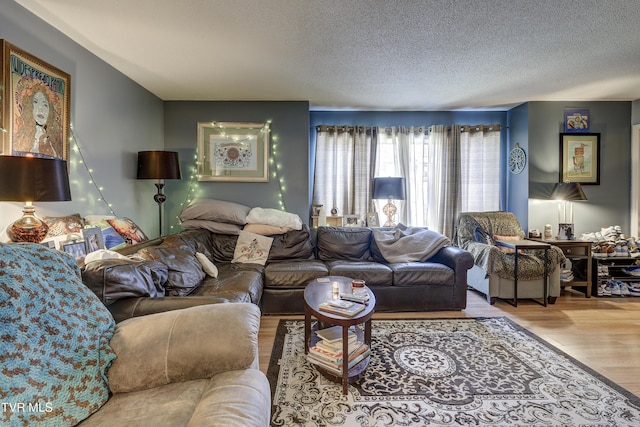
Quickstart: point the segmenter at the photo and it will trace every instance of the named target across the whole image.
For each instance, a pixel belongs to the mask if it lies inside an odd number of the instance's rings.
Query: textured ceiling
[[[312,109],[403,110],[459,110],[490,109],[503,110],[527,101],[640,100],[640,2],[636,0],[503,0],[181,0],[15,0],[163,100],[309,100]]]

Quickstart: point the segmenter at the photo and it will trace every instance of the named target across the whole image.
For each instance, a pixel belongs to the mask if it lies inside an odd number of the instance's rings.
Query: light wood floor
[[[468,292],[467,308],[462,311],[446,312],[376,313],[373,319],[396,318],[429,318],[488,317],[505,316],[634,394],[640,397],[640,297],[585,298],[583,294],[571,289],[565,289],[555,304],[544,307],[532,301],[520,300],[516,308],[503,301],[499,301],[493,306],[489,305],[481,294],[472,291]],[[266,373],[279,319],[304,319],[300,316],[262,316],[259,338],[260,369]]]

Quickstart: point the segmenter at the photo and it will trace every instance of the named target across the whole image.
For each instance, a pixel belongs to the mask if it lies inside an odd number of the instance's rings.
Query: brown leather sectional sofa
[[[310,230],[305,226],[301,230],[275,235],[266,264],[231,263],[238,236],[214,233],[207,230],[193,230],[185,231],[127,250],[136,257],[128,260],[104,260],[91,262],[83,268],[83,280],[104,302],[118,321],[137,316],[198,305],[225,302],[251,302],[261,307],[263,314],[297,314],[303,312],[303,294],[306,284],[319,277],[333,275],[364,279],[376,296],[377,311],[405,311],[460,310],[466,307],[467,272],[473,265],[473,258],[469,253],[454,246],[443,247],[433,256],[425,261],[388,263],[383,257],[377,245],[371,228],[359,227],[322,227]],[[203,253],[219,269],[217,278],[206,276],[195,256],[197,252]]]

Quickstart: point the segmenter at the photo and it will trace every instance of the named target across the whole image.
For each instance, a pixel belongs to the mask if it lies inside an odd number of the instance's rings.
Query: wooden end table
[[[365,290],[369,293],[369,299],[364,310],[352,317],[345,317],[320,310],[318,305],[334,298],[333,284],[337,284],[339,293],[352,293],[351,278],[339,276],[327,276],[312,281],[305,287],[304,294],[305,320],[305,340],[304,344],[305,354],[308,354],[312,339],[311,317],[315,317],[320,322],[332,325],[339,325],[342,329],[343,357],[343,369],[342,376],[338,378],[333,374],[319,366],[315,367],[329,379],[341,380],[343,387],[343,393],[347,395],[349,382],[357,380],[364,371],[369,362],[370,356],[368,356],[349,370],[348,363],[348,335],[349,327],[364,324],[364,343],[371,347],[371,320],[374,313],[376,300],[372,291],[365,286]]]
[[[585,271],[586,281],[578,281],[566,282],[565,285],[570,286],[586,286],[585,297],[590,298],[592,294],[592,285],[593,281],[592,276],[592,242],[587,241],[575,240],[540,239],[533,239],[533,240],[549,244],[560,248],[564,254],[566,258],[573,259],[583,259],[587,261],[586,272]]]
[[[520,250],[535,249],[540,249],[544,250],[544,269],[543,284],[544,288],[543,293],[543,302],[541,303],[535,299],[533,300],[546,307],[547,306],[548,292],[548,250],[552,247],[549,244],[530,240],[496,240],[495,243],[498,246],[509,248],[514,250],[514,297],[511,305],[517,308],[518,292],[518,258]]]

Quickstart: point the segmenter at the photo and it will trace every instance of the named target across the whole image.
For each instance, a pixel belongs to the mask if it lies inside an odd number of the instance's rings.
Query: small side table
[[[312,281],[305,287],[304,295],[305,318],[304,323],[305,331],[304,346],[305,354],[308,354],[312,335],[311,321],[312,317],[326,324],[337,325],[342,328],[342,340],[344,361],[342,365],[343,371],[339,379],[342,383],[344,395],[348,394],[348,387],[351,379],[358,379],[369,363],[370,355],[350,369],[348,361],[348,331],[351,326],[364,324],[364,342],[371,347],[371,322],[375,309],[376,300],[374,293],[367,287],[363,288],[369,293],[369,300],[364,310],[350,318],[320,310],[320,304],[333,297],[333,283],[338,284],[338,293],[350,293],[352,279],[340,276],[327,276],[322,278],[326,282],[320,282],[316,279]],[[316,367],[319,371],[325,373],[321,367]],[[328,375],[333,380],[333,373]]]
[[[536,241],[547,243],[560,248],[567,259],[584,259],[587,261],[586,272],[586,281],[578,281],[566,282],[565,285],[570,286],[586,286],[585,297],[590,298],[592,294],[592,286],[593,282],[592,277],[592,242],[577,240],[538,239],[533,239]]]
[[[540,249],[544,250],[544,269],[543,284],[544,288],[543,293],[543,302],[535,301],[546,307],[547,306],[548,292],[548,250],[552,247],[549,244],[530,240],[516,240],[512,241],[500,240],[496,240],[495,245],[509,248],[514,250],[514,297],[512,305],[517,308],[518,292],[518,259],[520,250],[535,249]]]

